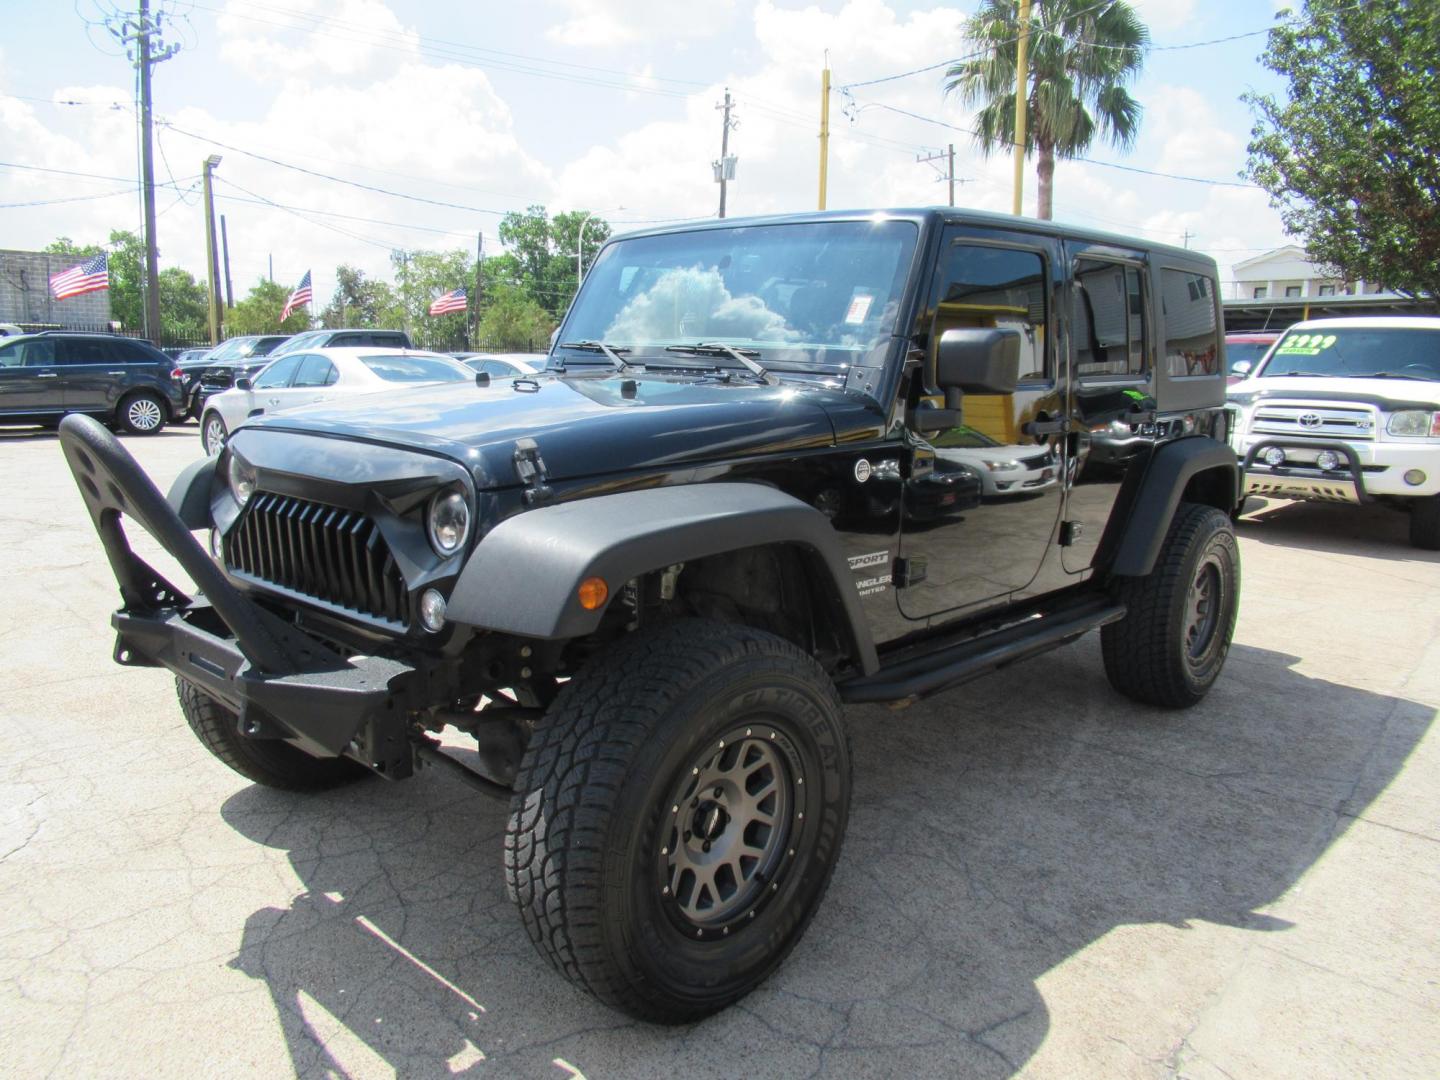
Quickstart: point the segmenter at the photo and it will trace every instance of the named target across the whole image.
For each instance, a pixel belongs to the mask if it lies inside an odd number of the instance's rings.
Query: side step
[[[1103,597],[1047,613],[1039,611],[1022,621],[992,632],[899,661],[871,675],[848,680],[837,687],[846,703],[889,702],[906,705],[983,675],[1014,662],[1026,659],[1067,643],[1096,628],[1125,618],[1126,606]]]

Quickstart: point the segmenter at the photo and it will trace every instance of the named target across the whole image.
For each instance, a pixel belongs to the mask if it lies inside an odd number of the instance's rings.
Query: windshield
[[[1252,368],[1260,361],[1273,342],[1226,342],[1227,362],[1233,371],[1236,364],[1244,362],[1250,364]]]
[[[904,281],[918,231],[913,222],[870,220],[744,226],[641,237],[608,244],[591,269],[559,336],[561,343],[591,340],[630,350],[627,361],[736,365],[724,356],[696,359],[681,353],[664,354],[665,346],[723,343],[759,352],[766,367],[839,373],[856,364],[879,365],[884,353],[867,360],[868,354],[887,345],[896,325]],[[602,355],[575,352],[566,356],[564,363],[607,362]]]
[[[272,350],[269,355],[277,357],[319,344],[319,340],[327,335],[329,331],[312,331],[298,334],[283,341]]]
[[[227,361],[248,355],[248,347],[252,345],[255,339],[248,337],[240,337],[230,339],[209,353],[208,360],[213,361]]]
[[[474,374],[458,363],[437,357],[388,355],[368,355],[360,358],[370,371],[386,381],[404,383],[448,381],[470,381]]]
[[[1272,354],[1262,373],[1266,377],[1305,374],[1340,377],[1394,376],[1431,381],[1440,380],[1440,329],[1334,327],[1287,332]]]

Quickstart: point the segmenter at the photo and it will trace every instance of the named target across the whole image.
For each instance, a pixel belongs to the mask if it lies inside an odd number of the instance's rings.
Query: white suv
[[[1247,494],[1357,504],[1377,499],[1411,512],[1410,539],[1415,547],[1440,551],[1440,317],[1357,317],[1303,321],[1292,326],[1250,373],[1228,391],[1233,446],[1245,465]]]

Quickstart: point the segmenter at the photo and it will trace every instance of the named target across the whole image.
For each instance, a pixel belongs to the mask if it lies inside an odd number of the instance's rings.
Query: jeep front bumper
[[[117,633],[114,659],[125,666],[164,666],[235,710],[241,735],[259,739],[281,739],[316,757],[348,756],[393,779],[407,776],[414,770],[406,720],[406,698],[415,670],[406,664],[380,657],[345,657],[244,597],[227,580],[131,456],[108,431],[89,417],[74,415],[62,421],[59,440],[120,587],[123,605],[111,618]],[[196,584],[205,599],[187,597],[134,553],[124,532],[121,517],[138,522],[175,559]]]

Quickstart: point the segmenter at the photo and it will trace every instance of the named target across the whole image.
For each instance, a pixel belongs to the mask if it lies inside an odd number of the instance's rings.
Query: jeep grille
[[[257,492],[223,542],[226,567],[258,582],[404,627],[406,620],[406,587],[398,566],[378,527],[365,514],[267,492]]]

